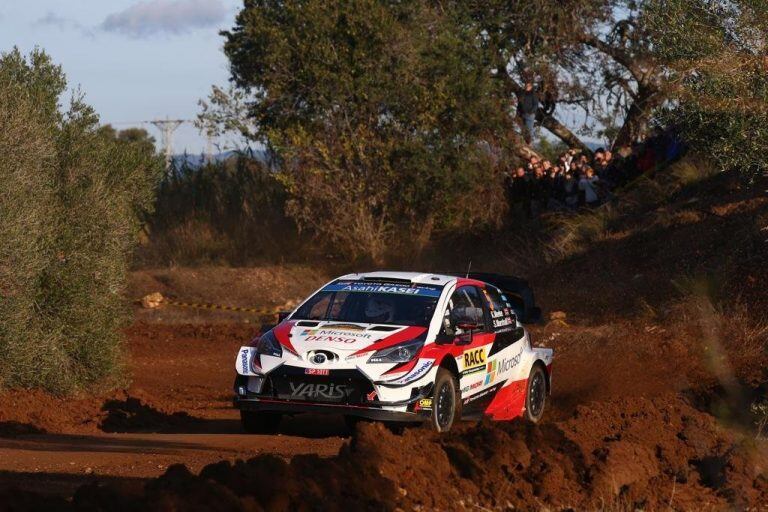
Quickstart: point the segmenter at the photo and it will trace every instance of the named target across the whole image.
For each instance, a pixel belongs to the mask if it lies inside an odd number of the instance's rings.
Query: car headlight
[[[410,361],[416,356],[425,342],[421,340],[412,340],[401,344],[397,345],[374,352],[369,359],[367,363],[404,363]]]
[[[268,355],[276,357],[282,357],[282,347],[271,330],[262,335],[259,339],[256,345],[256,353],[259,354]]]

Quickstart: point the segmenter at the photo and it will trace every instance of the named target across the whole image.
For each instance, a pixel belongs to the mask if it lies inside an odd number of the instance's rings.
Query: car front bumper
[[[427,420],[429,416],[423,413],[423,409],[416,411],[401,411],[372,407],[343,404],[334,404],[310,402],[304,402],[274,399],[245,398],[235,397],[233,406],[244,411],[251,411],[274,412],[288,414],[310,413],[323,414],[348,415],[380,421],[403,422],[419,422]]]
[[[431,399],[432,383],[419,388],[411,388],[411,395],[408,399],[397,401],[387,401],[373,400],[362,403],[314,401],[278,397],[273,394],[254,392],[248,389],[246,377],[238,376],[235,381],[233,405],[236,409],[251,411],[279,412],[288,414],[311,413],[348,415],[384,421],[418,422],[429,418],[431,411]]]

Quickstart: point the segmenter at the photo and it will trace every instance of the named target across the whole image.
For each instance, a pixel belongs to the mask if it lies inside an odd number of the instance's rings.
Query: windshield
[[[325,320],[360,323],[368,323],[415,326],[428,326],[432,318],[437,301],[441,294],[443,287],[435,286],[379,282],[337,281],[323,288],[302,305],[291,318],[301,320]]]

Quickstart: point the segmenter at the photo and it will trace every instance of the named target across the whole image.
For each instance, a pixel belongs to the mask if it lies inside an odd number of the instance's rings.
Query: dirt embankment
[[[70,496],[83,479],[54,496],[0,489],[0,510],[26,510],[38,507],[78,510],[323,510],[590,509],[758,509],[768,503],[768,454],[764,440],[758,440],[750,405],[766,398],[768,369],[768,253],[764,230],[768,224],[768,200],[730,191],[728,200],[705,188],[663,209],[627,220],[585,251],[531,276],[544,309],[565,311],[565,318],[532,328],[536,342],[556,349],[553,393],[545,423],[535,426],[521,423],[466,425],[443,437],[421,429],[410,429],[398,437],[377,424],[363,424],[349,440],[344,426],[315,420],[285,422],[280,436],[226,437],[238,431],[237,419],[230,407],[232,353],[253,334],[254,324],[236,323],[226,314],[161,310],[139,313],[140,320],[126,332],[132,385],[126,391],[96,398],[56,399],[41,393],[6,393],[0,397],[0,435],[12,435],[18,444],[44,439],[39,430],[105,436],[104,432],[143,433],[149,436],[122,450],[157,449],[157,435],[180,435],[186,444],[200,434],[197,452],[180,442],[164,453],[159,465],[132,471],[133,460],[111,456]],[[289,297],[256,296],[274,270],[206,270],[143,271],[134,276],[133,291],[162,291],[165,295],[242,305],[274,305]],[[302,296],[324,278],[308,273],[306,290],[289,289]]]
[[[642,509],[745,508],[768,501],[767,453],[719,428],[712,417],[697,410],[672,395],[655,398],[611,401],[582,406],[568,419],[538,427],[523,423],[468,425],[449,435],[438,436],[423,429],[410,429],[397,437],[378,424],[361,425],[349,444],[336,456],[325,460],[314,455],[295,456],[288,462],[271,454],[233,463],[225,461],[207,466],[196,476],[181,465],[170,467],[164,475],[143,487],[89,484],[80,488],[71,502],[29,493],[5,493],[0,499],[12,511],[45,504],[69,510],[112,510],[118,503],[121,510],[309,511],[314,510],[444,510],[574,508]]]

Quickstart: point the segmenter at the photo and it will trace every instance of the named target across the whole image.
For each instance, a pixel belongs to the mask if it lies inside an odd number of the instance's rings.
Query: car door
[[[456,289],[450,299],[445,313],[443,329],[448,336],[453,336],[457,355],[456,360],[459,371],[459,387],[463,399],[483,391],[486,386],[484,379],[489,352],[493,341],[493,334],[482,295],[481,291],[475,286],[467,285]],[[479,312],[479,327],[469,332],[456,325],[454,312],[470,309]]]
[[[497,288],[487,285],[482,291],[490,318],[493,334],[493,340],[487,355],[488,361],[486,379],[488,384],[519,380],[526,377],[521,375],[522,369],[521,361],[524,349],[524,329],[518,326],[516,315],[510,302]]]

